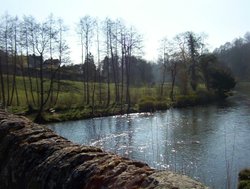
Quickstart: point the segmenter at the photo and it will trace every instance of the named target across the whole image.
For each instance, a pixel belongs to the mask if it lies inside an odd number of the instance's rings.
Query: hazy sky
[[[209,35],[207,41],[212,49],[221,45],[228,41],[230,41],[236,37],[242,36],[248,31],[250,31],[250,0],[40,0],[0,0],[0,12],[2,16],[6,12],[13,16],[17,15],[21,17],[24,15],[31,15],[42,22],[51,12],[56,17],[61,17],[64,21],[71,29],[71,35],[74,36],[76,24],[82,16],[88,15],[102,19],[108,17],[116,19],[121,18],[125,21],[127,25],[133,25],[144,37],[145,57],[148,59],[156,59],[158,55],[157,50],[159,46],[159,40],[166,36],[170,38],[181,32],[192,31],[199,33],[203,32]],[[80,51],[75,49],[81,49],[77,45],[77,39],[71,38],[71,45],[72,59],[75,61],[80,58]]]

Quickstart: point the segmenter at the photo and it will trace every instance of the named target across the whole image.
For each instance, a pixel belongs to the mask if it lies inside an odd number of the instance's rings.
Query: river
[[[129,158],[145,162],[156,169],[165,170],[171,170],[179,173],[186,174],[193,178],[202,182],[208,186],[219,189],[233,188],[237,188],[237,182],[238,172],[242,169],[250,166],[250,101],[249,94],[237,93],[234,97],[230,97],[227,101],[206,106],[202,106],[177,109],[170,109],[166,111],[153,113],[133,114],[126,116],[114,116],[51,124],[47,126],[60,135],[76,143],[86,145],[97,146],[107,151],[113,152]]]

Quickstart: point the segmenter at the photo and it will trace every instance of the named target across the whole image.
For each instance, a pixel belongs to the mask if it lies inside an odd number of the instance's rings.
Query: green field
[[[84,100],[84,86],[83,82],[62,80],[60,82],[60,89],[58,95],[58,100],[55,102],[58,86],[56,81],[53,86],[54,91],[44,109],[44,117],[46,121],[59,121],[72,120],[93,117],[127,113],[125,112],[127,105],[125,101],[126,96],[125,91],[126,93],[125,85],[124,88],[123,101],[115,102],[115,88],[114,84],[110,84],[110,102],[107,106],[107,92],[108,88],[107,84],[89,83],[90,95],[90,102],[88,105]],[[210,94],[206,92],[204,85],[200,85],[196,93],[192,92],[184,96],[179,93],[178,87],[175,87],[174,96],[175,94],[175,101],[173,102],[169,99],[170,85],[171,84],[167,83],[164,86],[164,91],[163,96],[160,96],[160,85],[138,86],[134,86],[130,87],[131,108],[129,112],[153,111],[166,109],[173,105],[180,106],[193,105],[199,103],[204,103],[212,99]],[[31,78],[33,96],[35,100],[32,100],[31,86],[28,77],[23,78],[19,76],[20,77],[16,77],[16,90],[14,90],[12,102],[7,108],[9,112],[21,114],[25,115],[33,119],[38,108],[40,91],[35,78]],[[44,80],[45,96],[46,98],[49,85],[49,80]],[[5,93],[7,99],[7,79],[5,75],[4,79]],[[9,81],[9,93],[12,94],[12,79],[10,76]],[[26,84],[28,101],[27,101],[24,85],[24,79]],[[0,101],[2,102],[2,96],[0,96]],[[92,94],[94,94],[93,102],[92,99]],[[100,87],[101,89],[101,97],[100,94]],[[120,90],[121,86],[119,86]]]

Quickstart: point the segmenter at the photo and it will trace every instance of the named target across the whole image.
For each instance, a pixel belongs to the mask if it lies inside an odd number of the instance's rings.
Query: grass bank
[[[181,94],[177,85],[175,88],[173,101],[169,98],[170,88],[170,83],[165,83],[163,90],[163,95],[159,97],[160,91],[159,85],[152,85],[134,86],[130,87],[130,92],[131,106],[128,113],[127,110],[127,105],[125,101],[126,94],[124,89],[124,94],[120,94],[124,100],[118,103],[114,101],[115,97],[115,88],[114,84],[110,84],[110,103],[107,104],[108,99],[107,92],[108,88],[107,84],[91,83],[89,85],[90,93],[94,100],[87,104],[84,100],[84,86],[82,82],[63,80],[61,80],[59,89],[56,82],[54,85],[54,91],[44,109],[43,116],[45,122],[56,122],[72,120],[76,120],[97,117],[139,112],[152,112],[161,110],[165,110],[171,107],[184,107],[207,104],[219,99],[214,93],[206,90],[204,85],[200,84],[196,92],[189,89],[186,95]],[[7,107],[7,111],[17,114],[25,115],[33,120],[36,115],[38,107],[40,90],[37,86],[37,82],[35,78],[28,79],[27,77],[24,78],[28,89],[26,92],[23,84],[23,77],[16,77],[16,85],[17,95],[14,95],[11,105]],[[48,89],[49,82],[45,80],[44,86]],[[5,91],[9,91],[5,82]],[[59,90],[58,97],[56,91]]]
[[[137,99],[139,100],[133,103],[130,109],[129,113],[153,112],[157,111],[166,110],[170,108],[181,108],[199,105],[205,105],[217,101],[219,98],[213,93],[205,91],[198,91],[198,92],[186,95],[177,95],[174,101],[172,101],[168,98],[162,99],[156,97],[150,96],[145,96]],[[127,114],[127,105],[116,104],[114,103],[108,106],[104,106],[96,105],[93,109],[93,107],[89,105],[81,106],[71,106],[70,108],[64,107],[60,107],[48,109],[44,113],[45,122],[57,122],[73,120],[86,119],[90,118],[107,116]],[[35,117],[35,113],[30,114],[25,114],[32,119]]]

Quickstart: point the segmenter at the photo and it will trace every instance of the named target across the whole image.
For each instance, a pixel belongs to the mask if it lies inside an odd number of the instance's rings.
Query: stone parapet
[[[207,188],[201,184],[185,176],[180,175],[167,171],[158,171],[149,167],[147,164],[121,157],[115,154],[105,152],[98,148],[94,147],[84,146],[75,144],[64,138],[56,134],[45,126],[39,125],[34,123],[25,117],[13,115],[0,110],[0,188],[9,189],[50,189],[54,188],[63,189],[89,189],[100,188],[104,189],[109,188],[121,189],[146,188],[161,188],[172,189],[193,188],[200,189]]]

